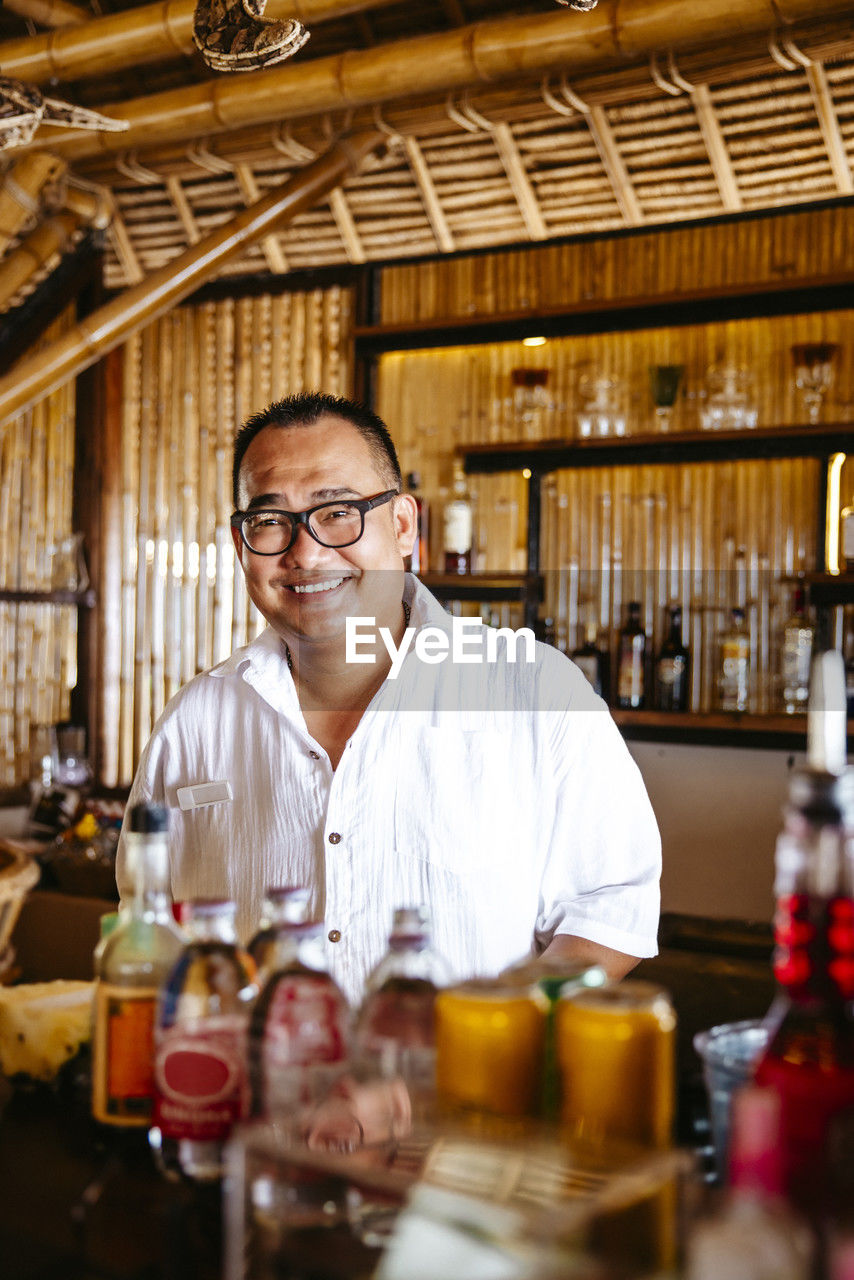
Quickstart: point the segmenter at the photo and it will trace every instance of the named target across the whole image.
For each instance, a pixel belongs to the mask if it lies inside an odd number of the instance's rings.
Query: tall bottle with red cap
[[[779,992],[766,1019],[770,1041],[756,1068],[756,1083],[772,1088],[781,1100],[781,1147],[784,1185],[789,1198],[816,1222],[823,1216],[830,1194],[828,1138],[834,1118],[854,1106],[854,860],[851,855],[850,831],[854,824],[854,771],[845,769],[845,719],[844,672],[840,653],[820,653],[813,664],[808,725],[808,766],[793,773],[783,828],[776,847],[775,973]]]

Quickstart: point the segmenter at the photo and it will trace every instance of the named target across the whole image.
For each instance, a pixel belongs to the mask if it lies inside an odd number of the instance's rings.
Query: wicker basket
[[[6,952],[16,922],[27,893],[39,881],[40,869],[35,859],[13,848],[0,839],[0,958]]]

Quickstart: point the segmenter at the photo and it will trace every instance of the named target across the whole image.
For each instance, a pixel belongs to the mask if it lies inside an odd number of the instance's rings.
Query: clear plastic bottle
[[[324,1097],[341,1071],[349,1049],[350,1011],[345,997],[327,970],[322,947],[323,922],[305,921],[278,931],[274,947],[266,963],[267,976],[252,1012],[249,1041],[249,1061],[253,1115],[288,1116]]]
[[[143,1128],[151,1122],[154,1092],[153,1066],[156,1007],[160,988],[182,950],[183,938],[172,917],[167,836],[168,812],[165,808],[142,804],[133,807],[128,815],[127,848],[134,879],[134,892],[114,929],[98,945],[95,954],[95,984],[92,1077],[92,1109],[95,1120],[115,1128]]]
[[[358,1014],[354,1042],[354,1058],[371,1074],[388,1078],[401,1077],[413,1093],[428,1094],[433,1091],[435,1068],[435,1000],[438,991],[452,982],[452,975],[446,961],[433,949],[429,913],[425,906],[395,909],[387,952],[367,978],[364,998]]]
[[[265,892],[259,928],[249,943],[248,951],[256,967],[258,985],[262,985],[280,948],[282,933],[289,933],[294,926],[299,926],[307,922],[310,897],[310,890],[300,886],[269,886]]]
[[[785,1202],[779,1146],[780,1102],[773,1090],[748,1087],[735,1094],[733,1104],[729,1189],[725,1203],[715,1215],[698,1224],[688,1242],[686,1280],[810,1280],[814,1245],[807,1225]]]
[[[249,1006],[257,991],[252,979],[254,967],[247,953],[237,945],[234,921],[236,905],[223,899],[185,903],[183,921],[189,940],[165,982],[160,1000],[156,1036],[154,1122],[148,1137],[162,1171],[168,1176],[203,1181],[215,1180],[221,1175],[223,1148],[234,1123],[248,1116],[249,1102],[246,1043]]]

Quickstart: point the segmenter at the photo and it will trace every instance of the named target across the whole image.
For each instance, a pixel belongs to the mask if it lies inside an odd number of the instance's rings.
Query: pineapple
[[[81,1045],[91,1038],[91,1007],[94,986],[93,982],[58,980],[0,988],[0,1071],[7,1076],[22,1074],[41,1081],[52,1080],[63,1064],[75,1055]]]

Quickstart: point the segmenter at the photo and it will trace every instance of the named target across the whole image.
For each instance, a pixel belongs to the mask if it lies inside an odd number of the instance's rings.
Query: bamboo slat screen
[[[71,532],[75,430],[74,415],[74,389],[72,384],[59,390],[0,430],[0,587],[9,590],[47,591],[65,584],[56,577],[60,562],[59,547]],[[48,603],[0,602],[0,786],[12,787],[29,778],[33,726],[60,722],[68,718],[70,691],[76,685],[77,606]],[[73,309],[69,309],[47,329],[41,345],[57,340],[74,321]]]
[[[733,605],[746,605],[757,678],[752,710],[775,710],[778,631],[791,608],[792,578],[817,566],[819,463],[797,460],[620,467],[558,472],[544,481],[541,562],[546,577],[544,613],[554,620],[558,645],[571,650],[578,643],[582,613],[591,609],[602,634],[615,637],[629,599],[640,599],[645,626],[657,648],[665,628],[668,602],[684,606],[684,637],[694,652],[691,710],[713,707],[716,640]],[[835,379],[823,409],[824,421],[849,421],[854,410],[854,353],[849,342],[853,312],[842,311],[556,339],[536,348],[510,343],[389,354],[380,361],[378,407],[398,444],[403,470],[417,470],[431,511],[431,566],[438,566],[442,507],[449,491],[453,451],[460,445],[507,440],[572,438],[583,400],[578,386],[583,374],[604,373],[622,385],[628,433],[656,430],[647,369],[654,364],[683,364],[684,379],[671,430],[699,430],[709,367],[735,365],[748,369],[760,428],[807,422],[795,384],[791,347],[796,342],[830,341],[841,344]],[[468,477],[476,505],[476,568],[489,571],[525,570],[526,481],[521,473]],[[519,369],[547,369],[546,406],[532,409],[515,402],[511,371]],[[854,489],[854,462],[848,459],[842,477],[843,502]]]
[[[381,322],[391,324],[552,309],[567,309],[591,300],[646,298],[761,282],[833,277],[849,270],[854,259],[854,211],[848,207],[830,207],[819,210],[781,214],[774,217],[638,233],[628,237],[542,246],[509,253],[492,254],[385,267],[381,272]]]
[[[103,609],[121,612],[121,643],[105,653],[104,681],[119,688],[118,716],[98,726],[103,755],[100,774],[107,785],[128,785],[154,722],[171,696],[187,681],[257,635],[264,625],[248,598],[235,558],[230,534],[232,445],[236,429],[250,415],[285,395],[314,388],[345,395],[351,390],[352,302],[349,291],[335,288],[180,307],[139,334],[125,346],[122,439],[122,598],[105,600]]]

